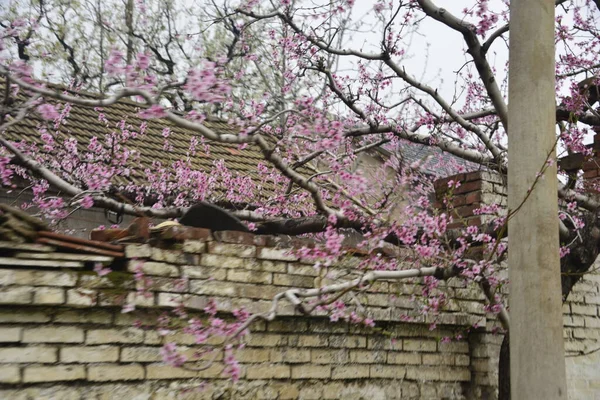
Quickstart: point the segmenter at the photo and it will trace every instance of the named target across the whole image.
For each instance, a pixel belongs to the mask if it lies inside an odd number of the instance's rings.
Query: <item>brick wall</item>
[[[449,282],[445,289],[455,297],[438,321],[439,327],[430,331],[427,319],[418,313],[418,297],[415,302],[410,298],[419,292],[419,283],[379,282],[357,295],[384,335],[371,328],[330,322],[324,316],[303,316],[283,301],[278,312],[283,316],[271,322],[260,321],[253,326],[245,348],[238,351],[237,356],[242,365],[241,381],[234,385],[221,377],[222,362],[219,358],[212,367],[204,371],[195,372],[163,365],[159,353],[162,340],[155,331],[133,328],[136,318],[152,325],[159,312],[174,304],[176,299],[183,299],[191,311],[203,308],[212,297],[224,314],[242,305],[252,311],[264,311],[276,293],[292,287],[314,287],[317,273],[312,263],[295,257],[277,238],[221,232],[217,240],[208,232],[204,239],[184,242],[176,249],[165,250],[147,245],[126,246],[127,261],[113,264],[126,277],[142,259],[144,272],[152,279],[152,298],[137,298],[138,308],[133,313],[121,314],[119,304],[135,290],[133,281],[121,278],[118,285],[106,277],[100,278],[90,271],[91,266],[71,267],[59,260],[46,267],[5,265],[0,267],[0,398],[106,398],[153,395],[152,399],[173,398],[176,394],[194,398],[300,398],[311,399],[364,398],[385,399],[401,398],[460,399],[485,391],[493,391],[494,382],[474,383],[473,378],[480,368],[474,362],[483,354],[474,353],[466,329],[474,323],[486,323],[481,296],[472,288],[463,287],[459,282]],[[362,258],[349,255],[329,273],[356,275],[355,267]],[[179,334],[168,338],[194,351],[193,338]],[[443,344],[440,338],[463,332],[463,339]],[[184,275],[190,278],[186,289],[177,288],[174,281]],[[203,380],[209,384],[204,392],[185,392],[186,388],[196,388]],[[413,322],[398,322],[401,315],[414,315]]]
[[[165,366],[158,352],[164,340],[155,331],[132,327],[137,319],[151,326],[161,312],[182,300],[191,312],[204,308],[209,298],[214,298],[224,316],[241,305],[256,313],[268,309],[275,294],[292,287],[313,288],[318,280],[312,261],[300,259],[292,249],[300,243],[284,238],[227,232],[215,233],[204,231],[202,235],[161,249],[159,244],[126,246],[126,260],[116,260],[112,265],[119,279],[97,277],[89,264],[64,263],[56,253],[48,253],[45,265],[0,265],[0,398],[21,399],[102,399],[122,398],[143,399],[206,398],[217,399],[357,399],[493,399],[496,393],[498,351],[501,337],[493,333],[499,324],[483,311],[483,297],[479,290],[454,279],[440,285],[450,298],[444,313],[435,319],[420,313],[420,281],[379,282],[356,295],[376,324],[377,329],[330,322],[324,315],[303,316],[286,302],[280,302],[279,318],[271,322],[260,321],[253,326],[245,348],[236,353],[243,369],[240,381],[236,385],[221,377],[222,359],[217,359],[211,368],[199,372]],[[600,344],[599,303],[599,276],[591,274],[578,283],[565,309],[565,333],[568,356],[569,390],[570,399],[591,399],[599,396],[597,364]],[[330,269],[330,278],[352,279],[362,256],[349,254]],[[134,297],[135,287],[131,273],[142,259],[145,274],[152,279],[151,298]],[[467,197],[479,187],[484,193],[470,204],[484,203],[497,187],[493,177],[485,176],[468,191],[455,194]],[[195,349],[193,338],[179,333],[165,339],[181,344],[190,355]],[[123,299],[135,300],[138,310],[127,314],[120,313]],[[184,288],[178,287],[176,280],[184,275],[190,279]],[[397,254],[396,262],[410,264],[409,255]],[[445,344],[439,339],[460,334],[461,338]],[[478,181],[471,175],[465,175],[466,183]],[[401,316],[412,317],[409,322],[401,322]],[[437,328],[429,330],[430,322],[437,322]],[[207,388],[197,391],[203,381]]]
[[[600,360],[600,261],[597,260],[588,273],[575,286],[563,308],[564,318],[564,330],[569,399],[582,400],[600,398],[600,370],[597,365]],[[473,225],[486,229],[486,225],[494,216],[480,214],[474,211],[485,205],[498,204],[503,208],[497,215],[505,215],[507,202],[505,182],[505,178],[493,173],[481,171],[465,174],[458,174],[435,182],[436,200],[436,208],[453,214],[454,222],[449,225],[450,229]],[[472,361],[473,365],[478,365],[479,369],[473,376],[474,382],[478,384],[494,384],[497,373],[498,336],[489,334],[495,325],[490,321],[486,330],[472,335],[471,346],[474,350],[471,354],[489,354],[487,358]],[[579,153],[563,159],[561,167],[576,170],[583,167],[586,188],[590,189],[600,182],[600,158],[595,150],[594,157],[585,161]],[[462,184],[449,194],[448,181],[458,181]],[[596,135],[594,147],[600,149],[600,136]],[[501,273],[507,273],[506,265]]]

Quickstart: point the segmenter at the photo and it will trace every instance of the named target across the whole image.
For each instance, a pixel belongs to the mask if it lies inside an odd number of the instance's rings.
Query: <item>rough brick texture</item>
[[[440,285],[452,298],[434,330],[429,330],[430,319],[421,316],[412,296],[421,292],[420,282],[378,282],[357,295],[379,330],[349,325],[344,322],[332,323],[321,313],[307,318],[285,301],[280,302],[278,313],[283,316],[271,322],[259,321],[253,325],[245,347],[236,353],[242,367],[240,381],[233,385],[222,378],[223,358],[218,356],[211,367],[202,371],[170,367],[161,363],[160,347],[166,341],[179,343],[185,355],[195,354],[194,338],[181,334],[162,337],[155,331],[132,327],[135,320],[151,325],[165,308],[183,300],[191,313],[204,308],[211,297],[226,319],[232,310],[243,306],[252,311],[266,311],[274,295],[290,287],[314,287],[319,277],[312,264],[296,256],[291,245],[275,246],[277,238],[227,232],[188,242],[176,250],[154,249],[147,245],[128,246],[126,253],[131,260],[123,262],[117,279],[98,278],[87,269],[79,272],[64,272],[59,268],[1,267],[0,274],[4,282],[0,297],[0,398],[20,399],[37,398],[77,399],[116,398],[197,399],[212,398],[259,399],[442,399],[466,399],[495,398],[497,374],[497,358],[501,337],[491,333],[498,323],[483,311],[483,298],[476,287],[466,287],[460,282],[451,280]],[[596,398],[600,392],[597,373],[598,353],[586,354],[600,346],[599,280],[591,274],[578,283],[570,301],[565,307],[565,334],[569,354],[580,356],[567,358],[571,400]],[[345,273],[348,280],[359,275],[351,269],[361,261],[350,255],[329,271],[332,275]],[[150,281],[148,298],[137,295],[131,273],[140,268]],[[133,301],[138,305],[134,312],[124,315],[120,309],[124,301]],[[470,205],[482,200],[466,191],[461,194]],[[192,390],[203,381],[208,385],[203,392]],[[440,339],[458,335],[463,338],[446,343]],[[412,316],[411,322],[400,322],[402,316]],[[481,328],[465,333],[476,322]]]

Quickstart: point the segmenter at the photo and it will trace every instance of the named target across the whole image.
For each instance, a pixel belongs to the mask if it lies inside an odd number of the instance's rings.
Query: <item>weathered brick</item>
[[[154,276],[180,277],[180,275],[178,267],[174,265],[161,262],[149,261],[141,261],[133,260],[128,263],[128,271],[135,272],[141,267],[142,272],[147,275]]]
[[[60,361],[63,363],[88,363],[111,362],[119,361],[119,347],[102,345],[103,346],[78,346],[64,347],[60,349]]]
[[[464,353],[468,353],[469,351],[469,344],[466,342],[458,342],[454,341],[454,342],[443,343],[439,342],[438,347],[439,351],[443,352]]]
[[[441,381],[458,382],[469,382],[471,379],[471,371],[467,368],[463,368],[459,369],[455,368],[442,368],[439,372],[439,378]]]
[[[455,358],[453,354],[449,353],[445,353],[441,354],[422,354],[422,361],[424,365],[455,365]]]
[[[412,351],[429,352],[435,352],[437,348],[437,344],[435,341],[431,340],[407,339],[403,340],[403,350],[408,352]]]
[[[183,252],[188,253],[197,254],[204,253],[206,250],[206,245],[205,240],[184,240],[182,248]]]
[[[252,333],[246,340],[246,344],[251,347],[268,347],[283,346],[288,343],[288,339],[286,336],[274,334],[262,333]]]
[[[270,284],[272,281],[272,273],[268,272],[251,271],[235,269],[231,269],[227,271],[227,278],[229,281],[244,282],[253,283]]]
[[[45,347],[29,346],[27,347],[6,347],[0,348],[0,363],[53,363],[57,361],[57,348],[51,347]]]
[[[196,264],[198,260],[197,256],[193,254],[186,254],[179,250],[167,249],[163,249],[155,247],[151,247],[151,260],[162,262],[177,264]]]
[[[302,348],[305,347],[328,347],[328,335],[304,335],[302,334],[294,337],[290,337],[289,345],[290,345]]]
[[[406,373],[406,379],[412,380],[427,381],[436,381],[440,379],[440,368],[433,367],[413,366],[408,366]]]
[[[82,366],[64,366],[33,366],[25,368],[23,374],[23,382],[28,383],[46,382],[67,381],[82,380],[86,378],[85,368]]]
[[[105,329],[87,330],[86,344],[97,344],[120,343],[142,343],[144,336],[144,331],[136,328],[130,328],[126,329]]]
[[[20,342],[22,333],[22,328],[14,327],[0,327],[0,343],[9,343]]]
[[[349,360],[349,354],[348,350],[342,349],[338,350],[324,349],[312,349],[311,352],[311,362],[315,364],[346,364]]]
[[[389,352],[387,356],[387,363],[392,364],[415,365],[421,364],[421,354],[417,353],[393,352]]]
[[[247,374],[247,379],[286,379],[290,378],[290,366],[284,365],[279,365],[275,364],[267,365],[262,364],[260,365],[253,365],[248,369]]]
[[[94,290],[81,288],[67,290],[67,305],[75,307],[87,307],[95,305],[97,302],[98,293]]]
[[[386,359],[386,352],[382,351],[368,350],[350,350],[349,354],[350,356],[350,362],[355,363],[366,363],[370,364],[375,363],[385,363]]]
[[[162,357],[160,353],[160,347],[151,347],[146,346],[142,347],[131,347],[123,348],[121,352],[120,360],[123,362],[157,362],[162,361]]]
[[[226,280],[227,270],[221,268],[213,267],[207,267],[196,265],[185,265],[181,267],[182,269],[182,275],[191,279],[204,279],[202,280],[210,279],[218,281]]]
[[[241,258],[232,257],[214,254],[202,254],[200,261],[200,265],[207,267],[230,268],[243,268],[244,264],[249,261]]]
[[[84,330],[80,328],[66,326],[68,327],[43,327],[26,329],[23,333],[23,337],[22,341],[25,343],[81,343],[84,339]]]
[[[105,364],[103,365],[93,365],[88,367],[88,380],[93,381],[118,381],[139,380],[144,379],[145,371],[141,365],[137,364],[122,365],[116,364]]]
[[[349,365],[347,366],[336,366],[333,368],[331,378],[334,379],[353,379],[368,378],[370,374],[368,365]]]
[[[293,275],[274,273],[273,276],[273,284],[278,286],[299,287],[303,287],[310,288],[314,287],[314,278],[309,276]]]
[[[329,379],[331,375],[331,367],[327,365],[312,365],[309,364],[305,365],[291,366],[291,379]]]
[[[160,292],[162,293],[158,293],[157,300],[157,305],[161,307],[170,307],[172,308],[177,307],[181,304],[183,300],[183,296],[179,294],[168,293],[164,293]]]
[[[367,339],[363,336],[352,335],[336,336],[338,335],[329,337],[329,345],[332,347],[355,348],[365,348],[367,343]]]
[[[217,254],[227,256],[232,256],[242,258],[254,258],[256,255],[256,247],[252,245],[238,244],[233,244],[214,242],[208,242],[208,252],[212,254]]]
[[[12,307],[10,311],[0,311],[0,323],[46,323],[50,321],[51,315],[48,313],[39,311],[12,309]]]
[[[34,289],[33,287],[25,286],[8,287],[0,287],[0,304],[27,304],[31,303],[33,295]]]
[[[35,289],[33,303],[38,304],[50,305],[54,305],[63,304],[65,301],[65,293],[62,288],[48,287],[39,287]]]
[[[310,362],[311,357],[310,350],[300,349],[286,348],[281,349],[275,349],[271,350],[270,359],[273,362],[282,362],[291,364],[296,363],[301,363]]]
[[[86,310],[74,311],[68,310],[66,311],[61,311],[56,314],[54,318],[54,322],[61,323],[82,323],[105,324],[109,324],[112,322],[113,316],[111,312],[99,310]]]
[[[2,366],[0,369],[0,383],[18,383],[21,381],[21,377],[20,368],[16,366]],[[0,392],[0,398],[3,396]],[[4,397],[8,399],[10,397]]]
[[[154,380],[159,379],[174,379],[193,378],[198,376],[197,372],[167,365],[161,363],[159,364],[151,364],[146,366],[146,379],[150,379]]]
[[[14,285],[27,286],[75,286],[77,279],[77,272],[42,271],[32,270],[0,270],[0,286]]]
[[[314,266],[304,265],[305,264],[288,263],[287,269],[287,273],[293,275],[300,275],[311,276],[315,277],[319,275],[319,272]]]
[[[245,348],[237,350],[235,353],[235,357],[239,362],[246,363],[260,363],[264,362],[269,361],[270,357],[270,350],[266,349],[257,349],[245,347]]]
[[[188,292],[189,288],[189,283],[185,280],[176,278],[156,277],[152,277],[150,285],[146,286],[141,283],[140,282],[136,283],[136,289],[141,290],[146,289],[150,291],[172,292],[179,293],[184,292]]]
[[[398,379],[400,380],[405,378],[406,372],[406,367],[402,366],[390,365],[370,365],[370,378],[377,378]]]
[[[149,258],[151,254],[151,247],[145,243],[141,245],[129,245],[125,246],[125,254],[126,258]]]
[[[262,247],[257,249],[257,258],[262,259],[284,261],[297,261],[300,259],[292,253],[294,249],[283,249]]]

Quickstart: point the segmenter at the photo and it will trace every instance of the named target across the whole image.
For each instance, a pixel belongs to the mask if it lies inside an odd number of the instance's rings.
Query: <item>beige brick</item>
[[[270,361],[275,362],[282,362],[291,364],[294,363],[303,363],[310,362],[311,357],[310,350],[304,349],[282,348],[284,349],[272,349],[270,355]]]
[[[126,258],[146,258],[150,257],[151,253],[151,247],[145,243],[141,245],[129,245],[125,246],[125,254]]]
[[[21,340],[22,328],[14,327],[1,327],[0,330],[0,343],[9,343],[18,342]]]
[[[195,254],[204,253],[206,250],[206,245],[205,241],[201,240],[184,240],[182,248],[183,252],[188,253],[197,253]]]
[[[390,365],[370,365],[370,377],[373,378],[401,379],[404,379],[406,372],[406,367],[402,366]]]
[[[368,378],[370,374],[368,365],[350,365],[346,366],[334,366],[332,373],[332,379],[353,379]]]
[[[262,259],[282,261],[298,261],[299,258],[293,254],[292,255],[293,249],[286,249],[268,248],[264,247],[258,249],[257,254],[257,258]]]
[[[119,357],[119,347],[115,346],[108,346],[104,345],[102,346],[78,346],[64,347],[60,349],[60,361],[63,363],[87,363],[110,362],[118,361]]]
[[[349,352],[350,358],[350,362],[355,363],[366,363],[370,364],[377,363],[385,363],[386,359],[386,352],[382,351],[372,350],[352,350]]]
[[[295,275],[300,275],[311,276],[315,277],[319,275],[319,271],[313,266],[301,264],[291,263],[289,263],[287,269],[288,274]]]
[[[349,362],[349,354],[348,350],[344,349],[337,350],[325,349],[312,349],[311,352],[311,362],[315,364],[344,364]]]
[[[298,399],[300,393],[297,386],[292,384],[288,384],[290,385],[285,385],[282,387],[278,388],[278,397],[276,398],[283,400],[287,400]]]
[[[130,261],[128,265],[128,271],[133,272],[137,270],[138,266],[141,266],[142,272],[147,275],[154,276],[180,277],[179,269],[177,266],[165,263],[160,262],[148,261],[140,262],[142,261]]]
[[[26,329],[23,334],[23,343],[79,343],[84,341],[84,333],[83,329],[75,327],[70,327],[46,327]]]
[[[234,269],[227,270],[227,279],[230,281],[242,282],[255,283],[270,284],[272,281],[272,274],[268,272],[251,271]]]
[[[183,302],[184,298],[181,294],[165,293],[158,293],[157,298],[157,302],[158,306],[163,307],[177,307]]]
[[[105,329],[89,330],[87,333],[86,344],[126,343],[142,343],[144,336],[144,331],[136,328],[129,328],[127,329]]]
[[[454,342],[443,343],[439,342],[438,347],[439,351],[443,352],[464,353],[468,353],[469,351],[469,344],[466,342],[460,342],[452,341]]]
[[[432,367],[412,366],[408,366],[406,373],[406,379],[412,380],[425,381],[435,381],[440,379],[440,368]]]
[[[270,351],[266,349],[257,349],[245,347],[245,348],[237,350],[235,353],[235,357],[239,362],[244,363],[260,363],[264,362],[269,361],[270,357]]]
[[[470,358],[468,355],[462,354],[458,354],[456,355],[455,356],[455,364],[458,366],[469,366],[471,362]]]
[[[367,339],[363,336],[353,335],[345,335],[343,336],[331,336],[329,339],[329,346],[333,347],[354,348],[365,348],[367,343]]]
[[[105,324],[109,324],[112,322],[113,316],[111,312],[98,310],[87,310],[73,311],[69,310],[67,311],[61,311],[56,314],[54,318],[54,322],[63,323],[82,323]]]
[[[292,287],[297,287],[314,288],[314,278],[309,276],[293,275],[274,273],[273,276],[273,285]]]
[[[151,283],[146,289],[151,291],[172,292],[179,293],[184,292],[188,292],[189,288],[188,282],[185,281],[178,278],[154,277],[151,279]],[[141,283],[136,283],[136,290],[142,290],[146,287],[142,287]]]
[[[309,364],[305,365],[292,366],[291,371],[291,375],[292,379],[329,379],[331,375],[331,367],[327,365],[312,365]]]
[[[471,372],[466,368],[459,369],[449,368],[442,368],[439,372],[441,381],[456,382],[467,382],[471,381]]]
[[[121,352],[121,362],[157,362],[162,361],[162,357],[160,354],[160,347],[153,347],[145,346],[143,347],[131,347],[123,348]]]
[[[0,287],[0,304],[27,304],[31,303],[34,289],[33,287],[25,286],[20,286],[16,287]]]
[[[193,378],[198,376],[198,373],[195,371],[188,370],[167,365],[160,363],[162,364],[151,364],[146,366],[146,379],[174,379]]]
[[[87,307],[95,305],[97,302],[98,293],[94,290],[81,288],[67,290],[67,305],[77,307]]]
[[[43,347],[29,346],[27,347],[6,347],[0,348],[0,363],[53,363],[57,361],[57,349],[52,347]]]
[[[256,255],[256,247],[251,245],[237,244],[231,244],[216,242],[208,242],[208,249],[209,253],[214,254],[244,258],[254,258]]]
[[[23,374],[23,382],[27,383],[46,382],[67,381],[82,380],[86,378],[85,369],[83,366],[64,366],[34,366],[25,368]]]
[[[65,293],[62,288],[44,287],[39,287],[35,289],[33,302],[36,304],[63,304],[65,301]]]
[[[0,270],[0,285],[4,286],[8,285],[33,286],[75,286],[77,279],[77,272],[40,271],[32,270]]]
[[[247,345],[251,347],[268,347],[283,346],[287,344],[287,337],[283,335],[264,333],[252,333],[246,340]]]
[[[407,339],[403,340],[403,350],[408,352],[412,351],[429,352],[435,352],[437,348],[437,344],[435,341],[431,340]]]
[[[198,378],[208,379],[221,378],[223,377],[223,373],[224,365],[220,363],[214,363],[208,368],[197,372]],[[240,373],[240,377],[245,377],[245,371],[242,365]]]
[[[422,361],[424,365],[455,365],[455,358],[454,354],[448,353],[444,353],[440,354],[422,354]]]
[[[143,366],[136,364],[125,365],[113,364],[105,364],[103,365],[93,365],[88,367],[88,380],[93,381],[118,381],[139,380],[144,379],[145,372]]]
[[[23,310],[17,309],[12,309],[9,311],[0,311],[0,323],[45,323],[50,321],[51,315],[48,313],[40,311]]]
[[[247,375],[247,379],[286,379],[290,378],[290,366],[273,364],[269,365],[262,364],[260,365],[253,365],[248,368]]]
[[[241,258],[232,257],[214,254],[202,254],[200,262],[201,265],[206,267],[229,268],[243,268],[244,264],[249,261]]]
[[[205,280],[210,278],[211,280],[221,281],[226,279],[227,271],[228,270],[216,267],[208,267],[193,265],[189,266],[185,265],[180,268],[182,268],[182,276],[185,276],[191,279],[201,279]]]
[[[387,358],[387,363],[390,364],[416,365],[421,364],[421,354],[417,353],[393,352],[389,352]]]
[[[287,270],[287,264],[284,262],[275,261],[267,260],[255,260],[255,262],[246,264],[245,268],[250,268],[254,270],[273,272],[285,273]]]
[[[20,368],[16,366],[2,366],[0,369],[0,383],[18,383],[21,381],[21,377]],[[0,398],[2,398],[1,392],[0,394]],[[9,397],[4,397],[7,398]]]
[[[197,256],[190,254],[184,254],[181,250],[167,249],[162,249],[155,247],[151,247],[151,254],[150,258],[156,261],[169,263],[180,264],[196,264]]]

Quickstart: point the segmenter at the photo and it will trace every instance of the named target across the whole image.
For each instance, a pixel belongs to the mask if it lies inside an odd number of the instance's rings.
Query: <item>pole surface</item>
[[[567,399],[566,383],[560,274],[556,163],[553,163],[537,183],[528,199],[510,221],[508,229],[509,251],[510,358],[511,400]],[[510,23],[508,135],[509,148],[508,198],[509,210],[515,210],[523,202],[538,173],[551,153],[550,159],[555,161],[555,154],[551,151],[555,142],[555,69],[554,42],[555,0],[512,0],[510,4]]]

